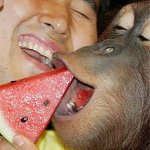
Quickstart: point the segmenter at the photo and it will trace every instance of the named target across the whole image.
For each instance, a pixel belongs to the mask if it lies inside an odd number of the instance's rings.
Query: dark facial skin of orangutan
[[[150,149],[150,72],[150,0],[142,3],[136,3],[126,6],[120,11],[106,31],[100,38],[100,43],[91,46],[83,48],[71,53],[56,53],[53,57],[55,65],[59,67],[65,65],[74,75],[76,79],[73,83],[74,87],[69,96],[69,90],[58,110],[53,120],[56,130],[65,144],[75,150],[146,150]],[[80,109],[73,107],[68,109],[67,105],[71,100],[75,104],[73,95],[76,88],[80,86],[84,83],[85,84],[82,88],[87,88],[85,85],[87,85],[89,89],[93,89],[93,94],[87,104]]]

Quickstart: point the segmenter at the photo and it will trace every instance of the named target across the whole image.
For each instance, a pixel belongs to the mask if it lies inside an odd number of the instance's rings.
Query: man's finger
[[[14,144],[17,150],[38,150],[34,144],[24,137],[20,135],[18,135],[14,137]]]
[[[16,150],[10,143],[5,140],[7,139],[4,139],[1,135],[0,137],[0,150]]]
[[[0,0],[0,7],[2,7],[4,2],[4,0]]]

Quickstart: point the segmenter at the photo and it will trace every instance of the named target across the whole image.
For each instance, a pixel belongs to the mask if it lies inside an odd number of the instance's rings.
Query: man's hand
[[[14,142],[15,148],[2,137],[0,137],[0,150],[11,150],[9,149],[14,150],[37,150],[36,146],[34,144],[24,137],[19,135],[18,135],[14,137]]]
[[[2,7],[4,2],[4,0],[0,0],[0,7]]]

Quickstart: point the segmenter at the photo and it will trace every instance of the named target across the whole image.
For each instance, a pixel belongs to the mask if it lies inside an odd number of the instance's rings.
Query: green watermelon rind
[[[5,115],[0,111],[0,132],[3,137],[5,137],[5,139],[8,139],[6,140],[13,144],[13,138],[16,134],[10,127],[8,123],[4,118],[3,116]]]

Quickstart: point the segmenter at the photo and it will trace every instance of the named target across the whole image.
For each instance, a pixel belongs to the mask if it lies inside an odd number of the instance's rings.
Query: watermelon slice
[[[17,134],[23,135],[28,138],[35,143],[38,139],[50,121],[54,113],[64,94],[71,83],[73,79],[73,75],[65,68],[60,68],[62,69],[57,69],[50,72],[40,74],[36,76],[30,77],[6,84],[0,86],[0,133],[12,144],[13,137]]]

